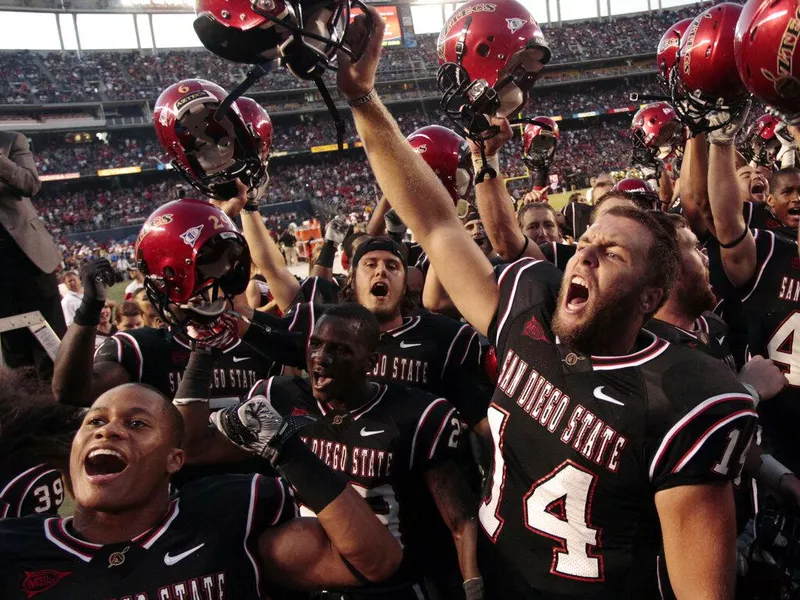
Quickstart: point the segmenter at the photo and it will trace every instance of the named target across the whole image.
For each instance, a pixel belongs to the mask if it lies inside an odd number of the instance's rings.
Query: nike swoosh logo
[[[400,348],[407,349],[407,348],[411,348],[419,346],[421,346],[421,343],[408,343],[404,341],[400,341]]]
[[[717,342],[721,345],[722,345],[724,341],[726,336],[724,335],[721,336],[717,338]]]
[[[204,543],[202,543],[197,546],[191,549],[180,554],[174,556],[170,556],[169,551],[164,557],[164,562],[167,566],[171,566],[179,562],[204,546]]]
[[[603,392],[604,385],[599,387],[595,388],[593,392],[594,397],[600,400],[621,406],[624,406],[624,403],[616,399],[609,396]]]
[[[233,357],[233,362],[236,363],[251,359],[249,358],[251,357]]]
[[[365,428],[361,427],[363,428],[360,431],[360,435],[363,437],[367,437],[383,433],[386,431],[384,430],[380,430],[370,431]]]

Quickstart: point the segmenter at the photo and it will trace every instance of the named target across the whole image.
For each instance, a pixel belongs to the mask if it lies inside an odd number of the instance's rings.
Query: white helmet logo
[[[199,225],[189,229],[185,232],[180,235],[180,237],[184,242],[186,244],[193,248],[203,228],[203,225]]]
[[[518,18],[510,18],[506,19],[507,25],[512,34],[514,33],[526,24],[528,21],[524,19]]]

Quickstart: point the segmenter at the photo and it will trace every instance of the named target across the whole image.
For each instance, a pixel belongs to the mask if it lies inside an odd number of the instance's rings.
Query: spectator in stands
[[[282,234],[279,239],[284,255],[287,266],[297,265],[298,261],[296,246],[297,241],[295,235],[287,228]]]
[[[67,292],[61,301],[61,305],[65,322],[68,326],[72,324],[76,312],[80,305],[83,298],[83,289],[79,275],[73,271],[69,271],[64,276],[63,282],[67,289]]]
[[[10,131],[0,131],[0,279],[3,284],[3,292],[0,296],[0,318],[7,317],[38,310],[60,338],[66,329],[60,306],[55,272],[61,261],[61,256],[52,238],[37,215],[30,198],[39,192],[41,185],[27,139],[23,134]],[[5,362],[10,367],[35,365],[39,377],[48,378],[52,373],[52,362],[36,340],[25,327],[2,334],[2,349]]]
[[[115,323],[117,331],[127,331],[143,327],[144,323],[143,313],[141,307],[136,302],[130,301],[125,301],[119,306],[115,312]]]

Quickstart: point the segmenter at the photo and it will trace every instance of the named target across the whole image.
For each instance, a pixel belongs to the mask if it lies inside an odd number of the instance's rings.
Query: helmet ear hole
[[[489,55],[490,49],[489,45],[485,43],[482,43],[477,46],[476,51],[480,56],[485,58]]]

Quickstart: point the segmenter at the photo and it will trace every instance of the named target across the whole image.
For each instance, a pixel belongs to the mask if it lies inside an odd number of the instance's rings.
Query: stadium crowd
[[[775,63],[785,80],[800,81],[800,45],[786,62],[788,31],[796,41],[798,0],[716,3],[611,20],[542,28],[517,0],[468,0],[443,27],[438,52],[448,64],[441,77],[442,108],[404,110],[385,103],[376,78],[435,65],[432,38],[415,49],[383,48],[380,9],[366,4],[341,35],[349,48],[364,42],[357,61],[335,41],[295,28],[274,1],[205,13],[196,33],[213,52],[175,52],[168,68],[134,53],[98,53],[79,67],[36,54],[30,61],[74,82],[75,97],[153,97],[155,135],[35,136],[0,129],[0,349],[0,600],[253,600],[501,600],[566,599],[789,600],[800,598],[800,449],[796,434],[800,384],[800,108],[797,87],[776,84]],[[350,106],[346,152],[304,150],[330,142],[330,121],[320,114],[267,119],[267,109],[246,97],[227,97],[236,110],[219,111],[226,97],[200,75],[231,85],[240,68],[214,55],[236,51],[257,59],[283,36],[284,60],[319,67],[338,50],[337,90]],[[642,77],[592,88],[528,89],[552,58],[559,61],[651,51],[660,34],[658,82]],[[133,165],[147,173],[41,182],[41,175]],[[2,68],[26,81],[33,71],[17,56]],[[274,10],[286,27],[245,28]],[[289,81],[279,68],[259,83]],[[124,238],[106,239],[117,225],[130,225]],[[53,77],[39,98],[60,93]],[[314,52],[295,42],[305,37],[319,43]],[[656,98],[642,104],[628,93]]]

